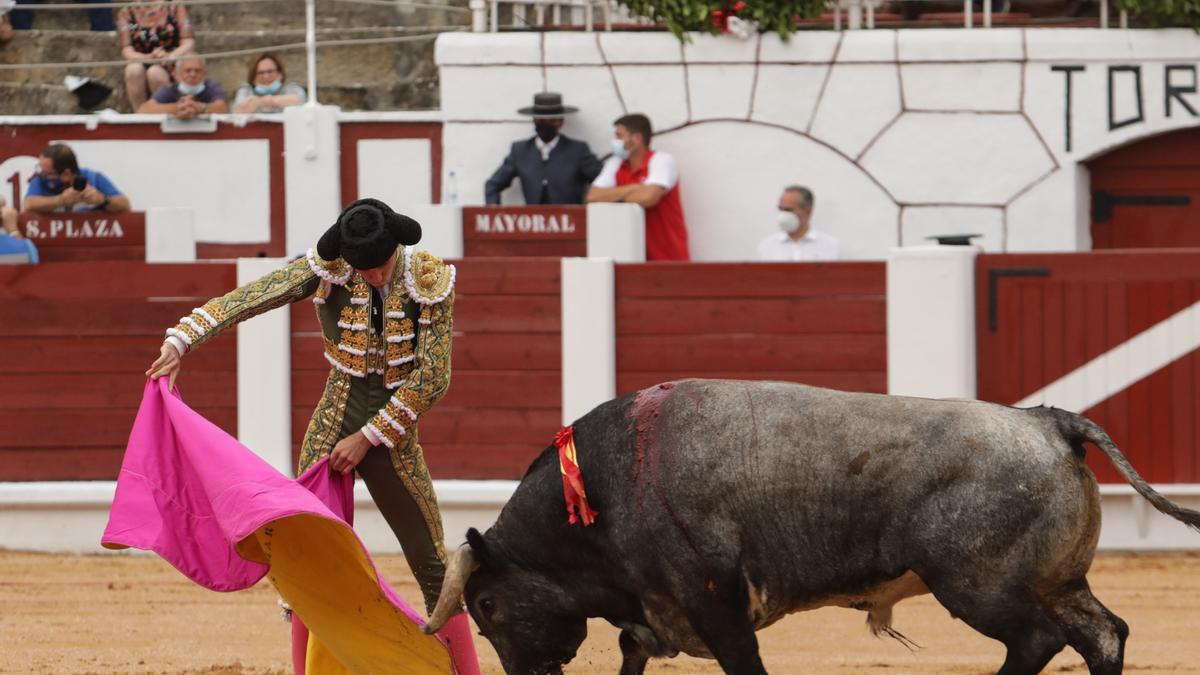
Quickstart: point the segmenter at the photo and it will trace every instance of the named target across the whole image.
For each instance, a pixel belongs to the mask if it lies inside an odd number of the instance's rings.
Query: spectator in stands
[[[178,81],[159,88],[151,99],[142,104],[136,111],[142,113],[166,113],[180,119],[192,119],[199,115],[211,113],[227,113],[229,109],[224,90],[218,82],[207,78],[203,58],[196,55],[188,55],[179,60],[176,74]]]
[[[133,7],[124,7],[117,13],[117,25],[119,32],[122,58],[129,62],[123,71],[126,93],[132,110],[136,112],[149,96],[172,81],[173,60],[193,52],[195,47],[194,36],[186,8],[180,3],[152,0]]]
[[[21,239],[22,235],[18,226],[18,214],[16,210],[8,206],[6,200],[0,195],[0,234],[4,234],[13,237]]]
[[[839,243],[833,236],[812,228],[811,220],[814,203],[813,193],[805,186],[792,185],[785,188],[778,202],[778,226],[783,231],[766,236],[759,244],[757,250],[757,260],[768,262],[830,261],[839,259]]]
[[[101,172],[80,168],[76,156],[69,146],[59,143],[48,145],[43,151],[39,159],[40,170],[30,182],[27,194],[23,203],[23,210],[33,212],[72,211],[104,211],[116,213],[129,211],[131,207],[130,200]]]
[[[11,21],[10,13],[15,4],[14,0],[0,0],[0,46],[9,42],[13,36],[13,27]]]
[[[643,114],[628,114],[614,121],[615,137],[612,143],[613,154],[605,163],[602,171],[589,190],[587,202],[620,202],[635,203],[645,208],[645,240],[647,260],[689,260],[687,229],[681,202],[678,170],[675,158],[666,152],[651,150],[650,145],[652,133],[650,120]]]
[[[88,10],[90,29],[94,31],[106,32],[114,30],[113,11],[108,7],[102,7]],[[27,30],[32,29],[34,11],[26,9],[14,9],[11,14],[12,27],[21,30]],[[33,4],[40,0],[16,0],[17,5]],[[84,3],[107,3],[111,0],[79,0]]]
[[[283,108],[304,103],[306,99],[306,93],[303,87],[294,83],[285,83],[285,71],[282,63],[273,53],[262,53],[251,62],[247,76],[247,83],[240,86],[236,92],[232,111],[239,113],[281,113]]]
[[[535,136],[514,142],[502,164],[485,183],[485,201],[489,204],[500,204],[501,192],[509,187],[514,177],[519,178],[526,204],[579,204],[584,202],[589,186],[600,172],[602,165],[585,142],[572,139],[560,133],[565,115],[576,112],[577,108],[563,105],[561,95],[553,92],[535,93],[533,106],[519,109],[518,114],[533,116]]]

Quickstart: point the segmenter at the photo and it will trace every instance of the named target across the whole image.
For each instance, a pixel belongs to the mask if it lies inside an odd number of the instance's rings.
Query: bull
[[[977,401],[921,399],[835,391],[787,383],[688,380],[663,384],[604,403],[574,423],[574,436],[588,499],[599,515],[590,527],[567,524],[558,456],[553,445],[533,462],[494,525],[483,534],[472,528],[452,559],[428,630],[436,631],[465,598],[468,610],[510,675],[560,674],[586,636],[586,619],[599,616],[620,628],[621,675],[642,674],[649,658],[685,654],[716,659],[726,674],[765,674],[754,633],[793,612],[834,605],[865,611],[871,632],[904,639],[892,626],[893,606],[905,599],[930,592],[955,617],[1008,648],[1001,675],[1037,673],[1068,644],[1082,656],[1092,674],[1121,673],[1128,626],[1093,596],[1086,577],[1100,536],[1100,500],[1097,481],[1085,462],[1085,442],[1096,446],[1135,489],[1161,512],[1200,530],[1200,513],[1177,506],[1148,486],[1101,428],[1080,415],[1051,408],[1019,409]]]

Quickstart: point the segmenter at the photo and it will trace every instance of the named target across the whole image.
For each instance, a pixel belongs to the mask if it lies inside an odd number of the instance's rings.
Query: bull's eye
[[[482,613],[488,616],[492,615],[496,609],[494,600],[490,598],[484,598],[480,600],[479,606]]]

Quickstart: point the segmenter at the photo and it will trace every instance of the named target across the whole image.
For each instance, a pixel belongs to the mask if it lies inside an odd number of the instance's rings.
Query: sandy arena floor
[[[57,556],[0,551],[0,673],[121,673],[290,674],[287,625],[278,620],[274,594],[265,582],[248,591],[224,595],[196,587],[163,561],[147,555]],[[1003,660],[1003,647],[971,631],[927,596],[902,603],[897,609],[895,627],[924,647],[914,654],[893,640],[871,638],[859,611],[828,609],[794,615],[759,634],[764,661],[771,673],[993,673]],[[1126,671],[1144,673],[1200,673],[1200,553],[1195,555],[1103,556],[1097,561],[1090,578],[1099,599],[1131,625]],[[566,673],[615,674],[620,661],[615,629],[602,622],[593,622],[589,638]],[[716,663],[683,657],[653,662],[647,672],[681,675],[719,673]],[[410,602],[419,603],[419,594],[401,557],[381,558],[380,568]],[[1082,660],[1069,649],[1054,660],[1047,673],[1085,673]],[[483,638],[476,638],[485,674],[502,674],[496,655]]]

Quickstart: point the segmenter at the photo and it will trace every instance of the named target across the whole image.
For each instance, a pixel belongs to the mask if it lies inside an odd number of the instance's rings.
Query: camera
[[[82,191],[87,188],[88,183],[85,177],[76,175],[73,179],[71,187],[77,191]]]

